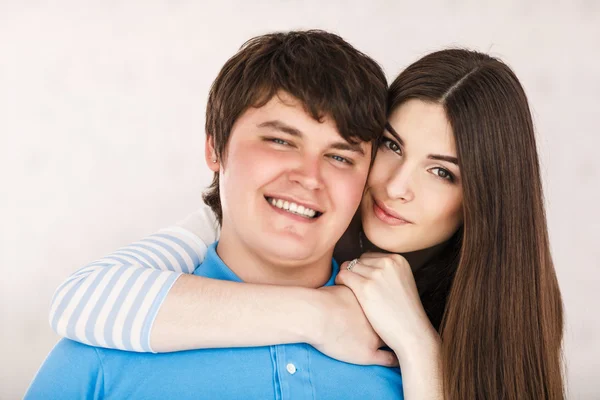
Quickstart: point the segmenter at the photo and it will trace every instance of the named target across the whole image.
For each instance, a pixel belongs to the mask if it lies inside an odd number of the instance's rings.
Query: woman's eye
[[[381,145],[394,152],[401,155],[402,154],[400,146],[394,141],[390,139],[383,137]]]
[[[437,168],[433,168],[432,171],[435,171],[434,174],[439,177],[441,178],[452,182],[454,179],[453,175],[447,170],[443,168],[435,167]]]

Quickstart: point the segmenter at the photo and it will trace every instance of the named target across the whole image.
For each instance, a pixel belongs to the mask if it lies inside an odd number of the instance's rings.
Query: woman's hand
[[[422,305],[410,266],[404,257],[399,255],[376,253],[365,253],[349,271],[347,262],[341,265],[336,283],[346,285],[353,291],[370,323],[379,336],[397,355],[402,372],[404,398],[408,400],[419,399],[443,399],[442,376],[440,358],[441,341],[439,336],[431,324]]]
[[[317,310],[320,317],[317,322],[312,318],[313,325],[320,328],[308,330],[314,333],[307,341],[314,347],[323,353],[338,360],[355,364],[367,365],[398,366],[398,360],[393,352],[379,349],[385,345],[367,319],[356,297],[348,287],[340,285],[318,288],[319,300]]]
[[[336,282],[350,288],[355,295],[373,328],[385,343],[396,353],[402,366],[407,362],[434,354],[434,358],[439,352],[440,340],[439,336],[431,324],[421,303],[413,275],[410,266],[404,257],[394,254],[372,253],[365,253],[351,269],[347,271],[348,261],[342,264]]]

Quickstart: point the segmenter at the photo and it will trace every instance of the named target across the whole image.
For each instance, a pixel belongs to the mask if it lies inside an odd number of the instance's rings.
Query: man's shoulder
[[[71,357],[77,355],[86,355],[92,357],[97,357],[97,352],[95,347],[75,341],[65,338],[63,338],[56,344],[51,353],[53,355],[58,356],[62,356]]]
[[[96,398],[101,397],[103,378],[102,365],[97,351],[93,347],[67,339],[62,339],[54,347],[40,368],[30,386],[25,398],[30,399],[61,398]]]
[[[125,351],[94,346],[78,342],[66,338],[60,340],[53,349],[45,362],[54,365],[79,365],[81,370],[86,370],[92,373],[98,373],[103,371],[105,367],[115,361],[125,362],[125,360],[134,359],[138,356],[152,354],[154,353],[141,353]]]

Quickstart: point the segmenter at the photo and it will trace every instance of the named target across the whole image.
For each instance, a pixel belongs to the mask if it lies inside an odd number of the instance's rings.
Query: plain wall
[[[58,337],[50,328],[47,319],[52,292],[73,270],[113,250],[181,219],[200,205],[202,191],[211,178],[204,164],[204,111],[208,89],[223,63],[250,37],[271,31],[301,28],[320,28],[334,31],[380,62],[391,80],[404,67],[426,53],[451,45],[473,48],[501,57],[515,70],[530,97],[539,139],[552,248],[564,300],[567,320],[565,347],[569,393],[572,399],[600,399],[598,379],[600,348],[600,317],[595,305],[600,304],[597,285],[600,281],[599,208],[598,126],[600,81],[600,2],[594,1],[441,0],[421,3],[413,1],[224,1],[209,3],[186,1],[103,2],[57,1],[51,7],[38,1],[0,1],[0,319],[0,399],[19,399]]]

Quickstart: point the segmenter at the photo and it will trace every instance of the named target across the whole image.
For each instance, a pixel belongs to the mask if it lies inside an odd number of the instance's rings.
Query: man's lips
[[[281,199],[282,201],[286,201],[290,203],[295,203],[298,205],[302,205],[303,207],[312,209],[320,214],[324,214],[324,207],[322,207],[313,202],[307,200],[303,200],[289,195],[268,193],[263,196],[268,200],[271,199],[277,199],[275,200]]]
[[[275,204],[278,203],[282,203],[281,198],[276,201],[274,198],[265,196],[265,199],[271,208],[272,209],[280,214],[299,222],[315,222],[322,214],[321,212],[311,209],[305,210],[303,205],[301,209],[294,209],[288,201],[284,202],[287,204]],[[294,206],[298,205],[294,202]]]
[[[413,223],[405,219],[400,216],[394,211],[390,209],[382,203],[373,198],[373,211],[376,217],[386,224],[395,226],[402,225],[410,224]]]

